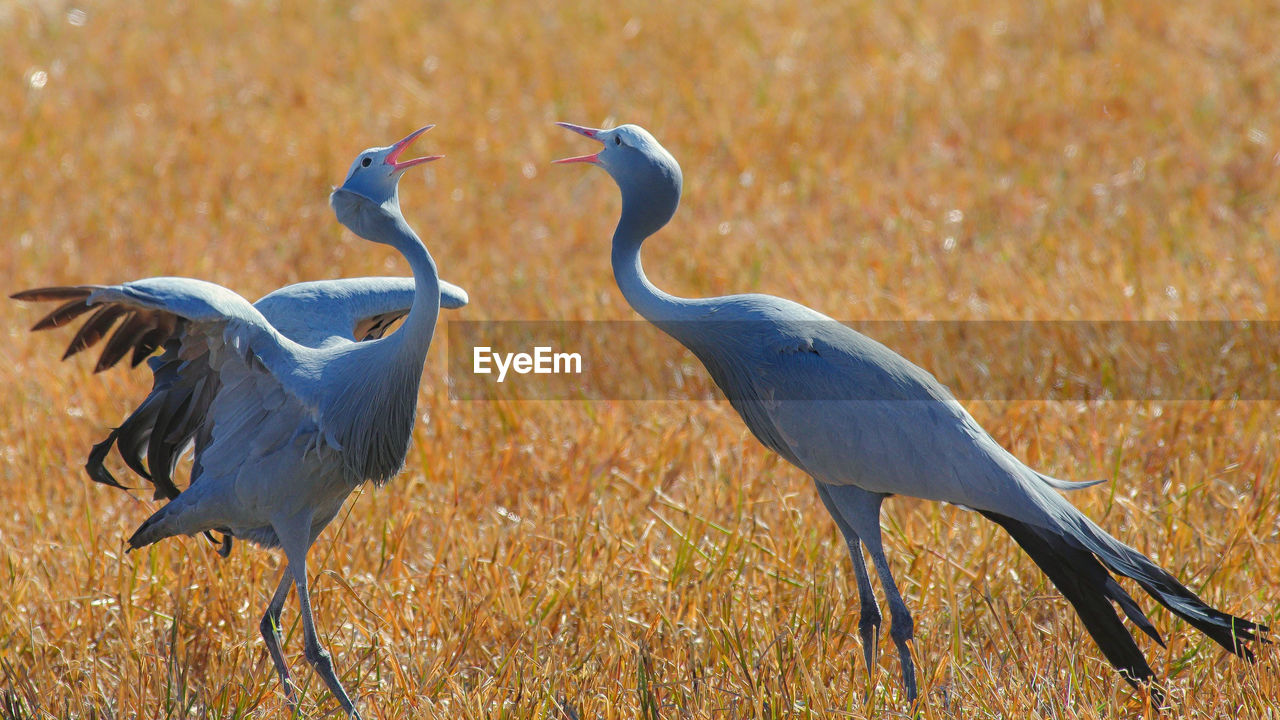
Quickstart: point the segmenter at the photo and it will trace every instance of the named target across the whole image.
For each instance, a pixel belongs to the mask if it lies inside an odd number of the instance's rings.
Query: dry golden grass
[[[8,160],[0,187],[3,288],[184,274],[219,282],[251,297],[298,279],[408,272],[402,260],[341,230],[324,203],[355,152],[435,121],[422,147],[449,156],[403,183],[403,204],[448,278],[470,289],[473,303],[450,319],[632,319],[608,272],[608,239],[620,204],[603,172],[547,164],[584,146],[550,122],[637,122],[650,128],[684,164],[685,204],[645,256],[657,284],[687,296],[755,290],[788,296],[841,318],[1070,319],[1275,318],[1280,305],[1279,14],[1271,3],[951,2],[637,2],[85,3],[35,1],[0,4],[0,152]],[[443,342],[429,360],[420,425],[405,473],[384,491],[360,493],[312,550],[317,621],[366,717],[890,717],[906,715],[892,653],[882,657],[871,696],[856,636],[857,598],[844,548],[804,477],[759,447],[725,403],[450,402],[442,384]],[[200,539],[173,540],[126,557],[121,542],[155,504],[90,483],[80,469],[88,447],[146,391],[145,372],[90,374],[91,361],[57,362],[66,336],[27,336],[32,310],[4,302],[0,373],[0,714],[47,717],[283,717],[287,710],[256,628],[276,578],[278,558],[242,547],[223,561]],[[1104,526],[1162,563],[1215,606],[1273,624],[1280,595],[1277,517],[1280,458],[1276,403],[1030,403],[970,404],[996,438],[1035,467],[1062,477],[1111,481],[1073,499]],[[885,532],[898,579],[916,616],[924,718],[1140,716],[1145,705],[1110,671],[1068,606],[1003,532],[970,512],[897,498],[886,504]],[[1272,718],[1280,690],[1274,649],[1249,667],[1145,600],[1169,647],[1143,646],[1178,706],[1175,717]],[[333,716],[337,705],[304,665],[293,600],[286,607],[286,650],[305,689],[304,714]],[[946,347],[898,347],[927,369],[945,366]]]

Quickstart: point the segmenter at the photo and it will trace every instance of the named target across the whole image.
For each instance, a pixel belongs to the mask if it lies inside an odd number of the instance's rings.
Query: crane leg
[[[902,669],[903,684],[909,703],[917,699],[917,688],[914,664],[911,656],[909,643],[914,637],[913,620],[893,577],[883,550],[879,520],[880,510],[884,495],[870,492],[854,486],[837,486],[827,485],[827,489],[844,520],[849,524],[868,552],[884,589],[890,612],[890,636],[897,649]]]
[[[299,523],[296,518],[286,522],[272,522],[288,560],[288,569],[297,590],[304,637],[304,654],[308,662],[321,677],[350,719],[359,720],[360,715],[337,676],[329,652],[320,644],[314,621],[308,587],[306,556],[312,540],[311,516],[307,514]]]
[[[292,577],[286,564],[279,582],[260,624],[260,629],[271,658],[280,678],[289,705],[292,710],[297,711],[297,695],[281,649],[280,618],[284,603],[292,587]]]
[[[815,486],[824,505],[837,525],[846,543],[854,568],[860,602],[860,612],[858,628],[861,640],[868,678],[874,685],[874,672],[878,647],[878,634],[882,621],[882,617],[876,601],[863,555],[861,542],[858,535],[842,516],[839,508],[824,485],[815,480]]]

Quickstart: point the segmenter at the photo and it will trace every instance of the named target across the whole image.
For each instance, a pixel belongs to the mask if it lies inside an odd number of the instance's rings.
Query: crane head
[[[370,148],[364,151],[354,160],[340,189],[354,193],[380,205],[396,197],[398,181],[404,171],[414,166],[442,158],[441,154],[401,160],[401,156],[413,141],[435,125],[428,125],[417,130],[390,146]]]
[[[621,168],[626,165],[631,155],[631,162],[636,162],[635,155],[641,156],[651,164],[672,165],[678,167],[674,157],[646,130],[640,126],[629,124],[610,129],[594,129],[558,121],[556,125],[600,142],[604,147],[600,152],[557,160],[554,163],[564,163],[585,162],[601,166],[612,173],[611,168]]]
[[[555,163],[588,163],[605,169],[619,186],[623,197],[623,213],[640,229],[651,232],[667,222],[676,209],[682,186],[682,173],[679,165],[673,156],[644,128],[629,124],[610,129],[593,129],[559,121],[557,125],[600,142],[604,147],[596,153],[556,160]]]

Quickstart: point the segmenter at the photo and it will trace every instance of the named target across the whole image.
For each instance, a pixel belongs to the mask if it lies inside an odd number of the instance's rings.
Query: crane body
[[[612,266],[619,289],[634,309],[696,355],[757,440],[812,477],[820,498],[848,545],[860,598],[859,631],[869,674],[874,664],[876,640],[882,620],[862,551],[870,557],[889,604],[891,637],[898,651],[907,699],[916,700],[917,684],[910,646],[915,624],[894,580],[882,546],[879,516],[884,497],[903,495],[944,502],[975,510],[1006,529],[1071,603],[1104,655],[1132,685],[1145,685],[1155,674],[1111,605],[1115,604],[1143,632],[1162,644],[1158,631],[1111,573],[1132,579],[1157,601],[1233,653],[1252,660],[1251,642],[1265,642],[1267,627],[1212,608],[1147,557],[1104,532],[1058,492],[1097,484],[1067,482],[1034,471],[1000,446],[931,374],[879,343],[810,308],[782,298],[760,294],[685,299],[658,289],[645,275],[639,254],[644,241],[668,223],[679,203],[683,177],[676,159],[644,129],[630,124],[606,130],[557,123],[604,145],[598,153],[556,161],[589,163],[604,168],[620,187],[623,208],[612,239]],[[1162,703],[1161,691],[1152,687],[1152,701]]]
[[[92,310],[69,346],[66,357],[110,336],[96,369],[109,367],[131,353],[135,365],[162,346],[165,352],[149,361],[155,381],[149,397],[91,453],[87,468],[95,481],[119,485],[101,463],[113,445],[137,474],[154,483],[157,498],[169,499],[126,542],[134,550],[175,535],[219,532],[266,548],[282,547],[287,563],[259,627],[291,706],[297,707],[297,694],[280,646],[279,618],[291,587],[297,589],[306,657],[350,717],[360,717],[317,634],[310,603],[306,558],[309,548],[353,490],[368,481],[383,486],[402,468],[411,436],[421,374],[444,295],[450,306],[466,303],[466,293],[440,282],[434,260],[399,211],[398,181],[405,169],[437,159],[436,155],[401,161],[400,156],[430,125],[392,145],[362,151],[329,201],[340,222],[367,240],[393,246],[409,261],[414,278],[368,278],[293,285],[264,297],[255,305],[219,285],[189,278],[158,277],[111,286],[47,288],[16,294],[17,299],[65,301],[35,328],[61,326]],[[188,487],[179,491],[172,477],[178,458],[189,445],[195,448]],[[385,330],[403,315],[403,325],[388,335]]]

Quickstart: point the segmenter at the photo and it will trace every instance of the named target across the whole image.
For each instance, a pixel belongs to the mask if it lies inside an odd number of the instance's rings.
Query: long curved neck
[[[415,280],[415,294],[411,308],[401,328],[389,337],[406,351],[416,351],[424,356],[433,336],[440,309],[440,288],[437,267],[427,248],[407,223],[396,207],[393,213],[394,221],[388,228],[382,241],[394,247],[402,253],[410,265]]]
[[[401,213],[397,192],[381,204],[376,204],[359,193],[340,188],[331,193],[330,204],[341,223],[366,240],[389,245],[400,251],[410,264],[415,279],[415,293],[409,314],[401,328],[382,340],[399,351],[418,356],[420,366],[432,339],[440,308],[439,281],[436,265],[423,243],[409,226]]]
[[[677,323],[697,318],[699,311],[694,301],[670,294],[656,287],[645,275],[640,256],[641,247],[645,239],[662,227],[670,216],[670,212],[656,220],[644,213],[637,213],[624,196],[623,211],[612,240],[612,266],[616,283],[629,304],[646,319],[670,333]]]
[[[653,323],[661,326],[668,321],[686,320],[690,310],[686,300],[665,292],[653,285],[644,273],[640,255],[641,242],[619,242],[619,236],[615,233],[612,254],[612,266],[616,283],[629,304],[643,317]]]

